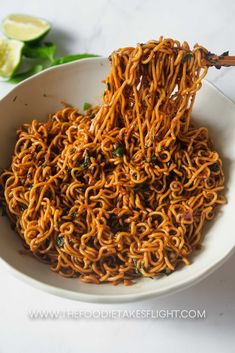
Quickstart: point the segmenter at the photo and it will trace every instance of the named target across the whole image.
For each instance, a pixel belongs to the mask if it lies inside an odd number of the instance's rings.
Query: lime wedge
[[[8,38],[19,40],[26,42],[36,41],[40,39],[46,35],[49,31],[51,27],[50,27],[49,23],[42,19],[27,15],[13,14],[8,16],[3,20],[2,25],[3,30],[5,34]]]
[[[12,40],[0,39],[0,76],[5,77],[10,77],[14,74],[18,67],[20,63],[22,54],[22,50],[25,44],[20,41],[16,40]]]

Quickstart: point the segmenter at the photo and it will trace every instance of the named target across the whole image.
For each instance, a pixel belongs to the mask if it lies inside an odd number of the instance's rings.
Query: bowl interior
[[[221,210],[215,221],[206,226],[204,234],[206,235],[202,249],[195,254],[192,265],[183,267],[169,276],[158,279],[143,279],[134,285],[128,287],[121,285],[115,287],[109,284],[97,285],[83,283],[76,279],[65,279],[50,271],[49,266],[40,263],[32,257],[21,255],[19,250],[23,248],[18,236],[11,229],[7,217],[0,217],[0,235],[1,239],[0,256],[5,263],[15,275],[44,290],[63,296],[74,299],[95,302],[122,302],[146,298],[152,296],[158,296],[182,289],[203,278],[221,264],[232,252],[235,246],[233,209],[235,209],[235,183],[231,181],[235,179],[235,105],[225,97],[216,89],[205,80],[199,93],[198,93],[193,111],[193,118],[196,125],[208,127],[210,135],[222,157],[226,179],[226,194],[228,202]],[[106,77],[110,67],[107,59],[98,58],[94,59],[88,59],[65,65],[48,70],[28,80],[19,85],[0,101],[0,117],[1,121],[0,138],[0,161],[1,169],[8,166],[16,139],[16,130],[22,123],[32,121],[33,119],[46,120],[48,114],[62,108],[65,102],[81,109],[85,101],[94,104],[99,103],[102,92],[105,86],[101,81]]]

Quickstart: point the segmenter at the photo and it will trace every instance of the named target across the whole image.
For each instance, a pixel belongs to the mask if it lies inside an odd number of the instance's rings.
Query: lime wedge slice
[[[36,41],[40,39],[46,35],[49,31],[51,27],[50,27],[49,23],[42,19],[27,15],[13,14],[8,16],[3,20],[2,25],[3,30],[6,36],[11,39],[14,39],[26,42]]]
[[[22,54],[22,50],[25,44],[20,41],[16,40],[12,40],[0,39],[0,76],[5,77],[5,78],[10,77],[14,74],[18,67],[20,63]]]

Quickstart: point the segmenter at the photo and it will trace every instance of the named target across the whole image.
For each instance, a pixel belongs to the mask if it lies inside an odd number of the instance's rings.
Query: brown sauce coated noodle
[[[207,129],[203,127],[195,128],[190,121],[195,96],[208,69],[202,65],[201,59],[206,50],[197,44],[191,51],[186,41],[182,45],[174,39],[162,39],[138,45],[134,48],[122,48],[112,53],[110,58],[112,66],[107,78],[101,106],[90,108],[85,115],[70,106],[50,115],[47,122],[33,121],[20,129],[10,168],[2,173],[1,182],[8,214],[28,249],[40,260],[50,264],[51,269],[66,277],[79,277],[82,281],[94,283],[110,282],[114,284],[121,282],[127,285],[139,277],[151,277],[172,273],[180,263],[190,264],[190,254],[201,245],[204,222],[214,219],[216,205],[224,203],[224,198],[220,191],[224,188],[224,178],[220,158],[210,142]]]

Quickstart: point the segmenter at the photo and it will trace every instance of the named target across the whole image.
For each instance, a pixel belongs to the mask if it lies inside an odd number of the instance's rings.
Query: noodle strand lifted
[[[18,132],[18,137],[10,169],[3,172],[1,178],[7,212],[28,249],[40,260],[50,264],[51,269],[67,277],[79,276],[82,281],[96,283],[106,282],[130,284],[132,280],[141,277],[151,277],[172,273],[180,263],[190,264],[190,254],[201,245],[202,237],[201,232],[205,221],[213,219],[216,205],[224,203],[223,195],[224,179],[220,157],[211,144],[207,129],[203,127],[195,128],[190,121],[195,96],[208,69],[202,65],[202,59],[207,50],[196,44],[191,51],[186,41],[181,45],[177,40],[160,38],[160,41],[151,41],[145,44],[138,44],[136,48],[123,48],[113,52],[110,58],[112,66],[107,78],[101,106],[90,108],[84,116],[76,109],[69,107],[50,115],[46,123],[33,120],[31,124],[25,124]]]

